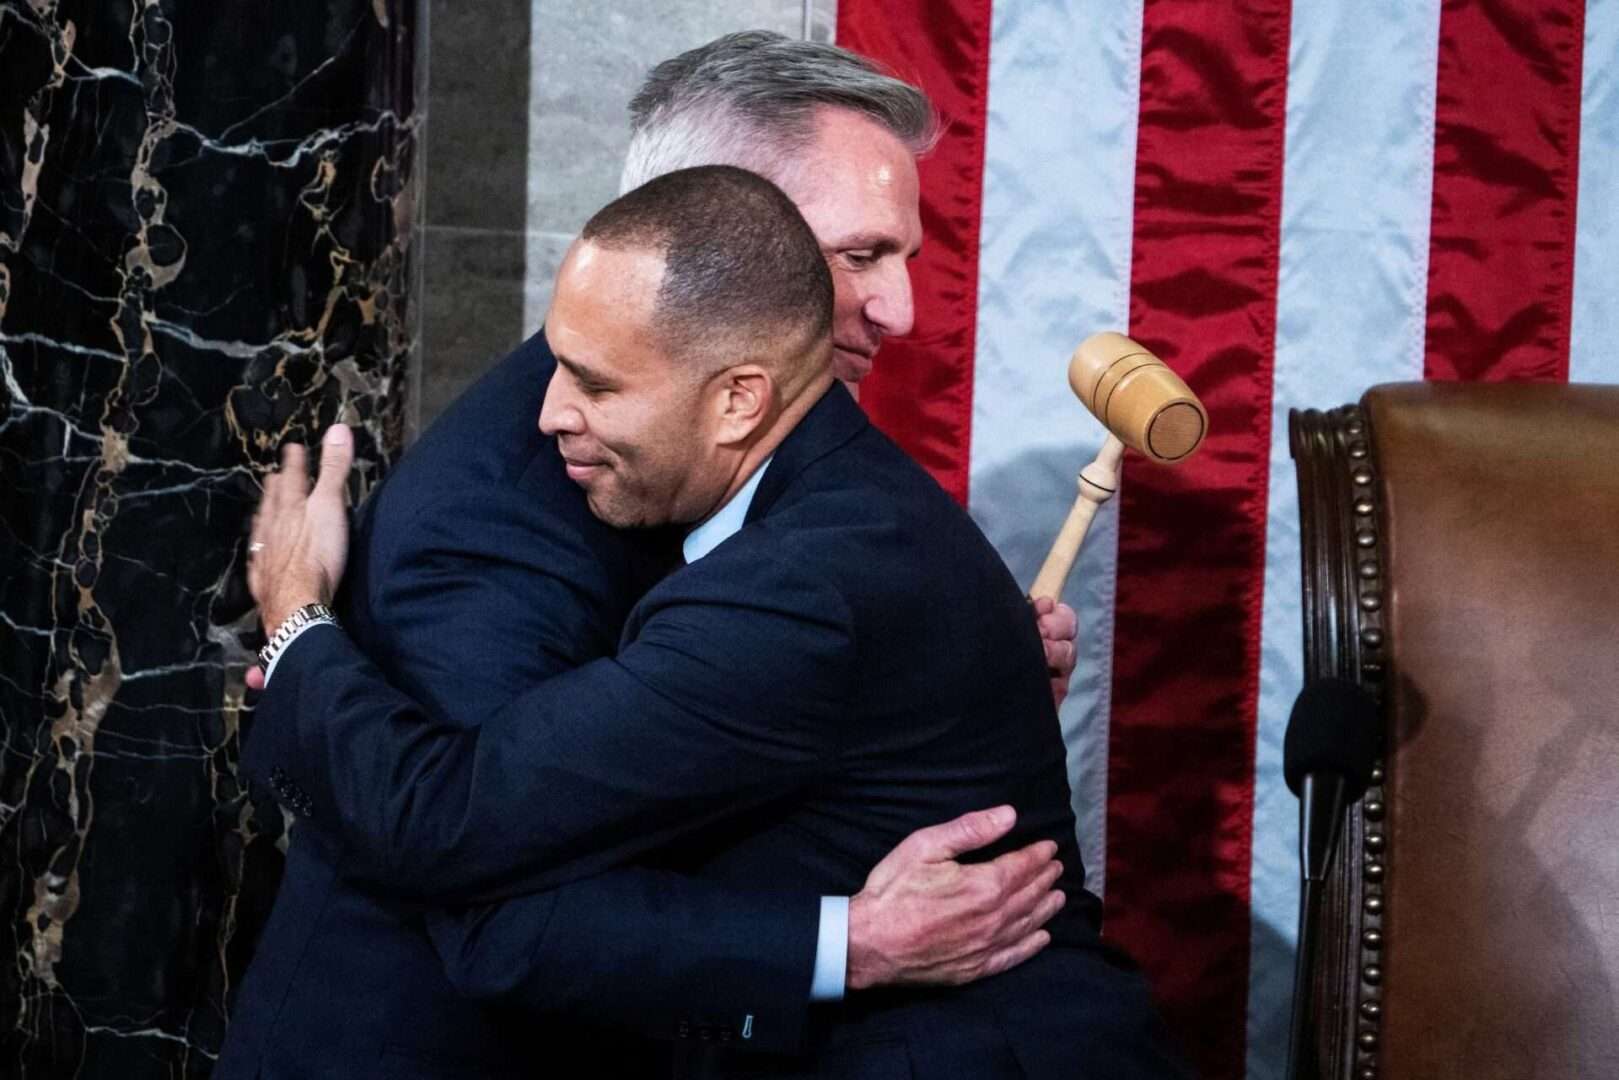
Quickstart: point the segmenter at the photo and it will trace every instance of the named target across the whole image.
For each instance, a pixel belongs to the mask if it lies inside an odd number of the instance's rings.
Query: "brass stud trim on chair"
[[[1356,680],[1382,704],[1387,670],[1385,610],[1393,604],[1388,592],[1374,424],[1360,407],[1353,405],[1328,411],[1294,410],[1289,417],[1289,441],[1298,469],[1301,567],[1303,572],[1305,678],[1336,677]],[[1317,1035],[1322,1041],[1322,1076],[1346,1080],[1377,1080],[1382,981],[1385,968],[1384,883],[1390,875],[1386,759],[1379,759],[1358,813],[1352,814],[1325,901],[1347,936],[1322,943],[1314,961],[1320,992]]]

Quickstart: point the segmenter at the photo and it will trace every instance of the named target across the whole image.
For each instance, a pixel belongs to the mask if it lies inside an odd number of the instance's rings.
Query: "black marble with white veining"
[[[419,134],[416,0],[184,3],[179,0],[0,0],[0,924],[0,1076],[204,1077],[222,1041],[228,1004],[274,895],[286,825],[274,805],[250,803],[236,770],[240,740],[252,717],[242,702],[252,616],[242,577],[243,537],[261,473],[284,437],[306,437],[337,417],[359,426],[364,487],[401,446],[415,338],[414,268]]]

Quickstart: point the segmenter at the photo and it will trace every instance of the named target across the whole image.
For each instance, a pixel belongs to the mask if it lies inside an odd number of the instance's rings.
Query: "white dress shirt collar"
[[[689,533],[682,544],[685,563],[690,564],[707,555],[742,527],[759,484],[774,455],[757,468],[739,491],[718,510]]]

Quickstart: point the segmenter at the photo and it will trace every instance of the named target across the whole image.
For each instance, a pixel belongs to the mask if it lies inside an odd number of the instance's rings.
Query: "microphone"
[[[1284,739],[1283,770],[1288,788],[1301,799],[1300,828],[1300,854],[1303,876],[1306,881],[1324,881],[1330,858],[1339,837],[1345,810],[1365,793],[1377,752],[1379,718],[1376,703],[1357,683],[1329,677],[1312,682],[1302,690],[1293,707]]]
[[[1286,784],[1300,799],[1300,847],[1301,883],[1299,929],[1287,1080],[1318,1076],[1319,1070],[1305,1025],[1311,1012],[1313,989],[1310,970],[1322,890],[1348,807],[1360,798],[1369,784],[1379,743],[1380,717],[1375,701],[1358,684],[1339,678],[1326,678],[1307,683],[1294,704],[1284,739],[1283,768]]]

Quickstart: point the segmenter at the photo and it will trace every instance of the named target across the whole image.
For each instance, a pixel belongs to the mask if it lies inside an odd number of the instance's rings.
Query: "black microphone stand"
[[[1323,886],[1341,830],[1348,801],[1348,784],[1343,777],[1333,773],[1311,773],[1303,778],[1300,794],[1300,835],[1301,881],[1299,921],[1287,1080],[1319,1080],[1319,1064],[1316,1045],[1308,1027],[1313,1007],[1314,982],[1312,967]]]

